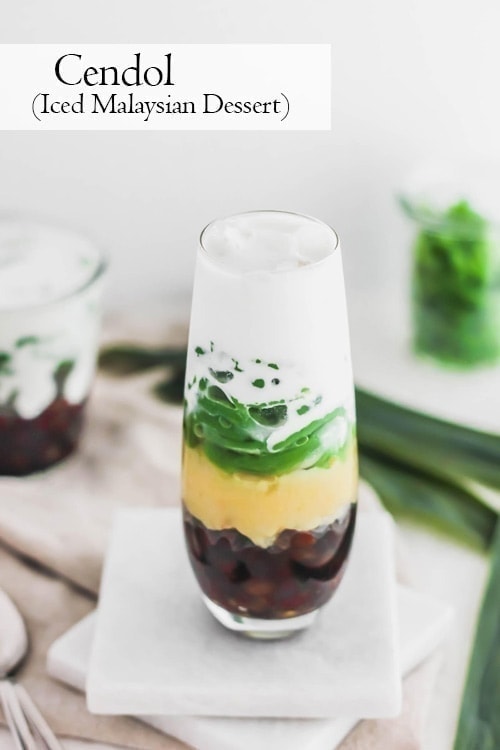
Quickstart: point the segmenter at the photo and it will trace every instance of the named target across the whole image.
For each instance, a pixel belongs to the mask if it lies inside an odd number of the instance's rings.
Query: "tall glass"
[[[257,638],[279,638],[309,626],[341,582],[354,533],[357,486],[357,459],[353,384],[341,254],[337,236],[330,227],[310,217],[278,211],[258,211],[214,221],[203,231],[197,256],[186,375],[183,462],[183,503],[185,532],[190,561],[209,611],[227,627]]]

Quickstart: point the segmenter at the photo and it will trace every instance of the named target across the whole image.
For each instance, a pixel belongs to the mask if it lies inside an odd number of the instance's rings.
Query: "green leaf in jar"
[[[471,208],[467,201],[459,201],[442,214],[429,217],[423,223],[414,246],[413,306],[415,330],[414,343],[416,350],[453,366],[469,366],[483,362],[493,362],[500,357],[500,249],[498,241],[489,230],[488,222]]]

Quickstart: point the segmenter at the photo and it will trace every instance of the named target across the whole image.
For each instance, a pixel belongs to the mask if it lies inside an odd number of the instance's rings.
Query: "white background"
[[[1,42],[324,42],[333,43],[332,131],[324,133],[187,133],[136,132],[0,133],[0,209],[28,211],[91,232],[111,253],[113,260],[109,304],[121,306],[175,293],[189,293],[198,231],[215,216],[264,206],[312,213],[332,224],[341,235],[351,300],[360,288],[397,271],[407,253],[405,225],[394,202],[394,190],[421,159],[460,153],[489,160],[500,158],[500,115],[498,95],[500,4],[494,0],[381,0],[259,0],[141,0],[88,0],[68,3],[64,0],[19,0],[4,6],[0,28]]]

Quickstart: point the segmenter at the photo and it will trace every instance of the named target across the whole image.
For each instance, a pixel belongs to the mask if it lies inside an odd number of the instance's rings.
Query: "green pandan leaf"
[[[178,370],[185,367],[186,353],[185,349],[167,348],[145,348],[133,345],[115,345],[101,350],[98,363],[101,369],[113,375],[129,375],[146,371],[159,367],[174,367]]]
[[[34,335],[29,335],[19,338],[15,343],[15,348],[22,348],[29,345],[34,345],[40,343],[40,338]]]
[[[177,404],[182,402],[184,387],[185,374],[184,369],[174,371],[172,376],[164,379],[158,383],[153,388],[153,393],[161,400],[170,404]]]
[[[356,389],[356,404],[358,419],[358,435],[361,448],[375,451],[443,478],[451,479],[464,476],[500,490],[500,434],[496,435],[482,432],[441,420],[406,408],[377,397],[363,390]]]
[[[488,549],[494,533],[497,516],[493,510],[478,502],[474,496],[462,488],[419,471],[410,465],[397,462],[385,456],[363,449],[360,454],[360,473],[376,490],[389,512],[395,516],[417,521],[451,536],[458,541],[482,550]]]
[[[482,604],[476,631],[474,644],[468,671],[454,746],[454,750],[497,750],[500,746],[500,607],[499,599],[500,593],[500,523],[498,523],[492,547],[492,553],[489,579]]]

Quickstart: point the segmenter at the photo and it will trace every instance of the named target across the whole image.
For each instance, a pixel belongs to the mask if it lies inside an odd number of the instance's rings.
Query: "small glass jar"
[[[495,206],[491,206],[493,194],[500,194],[492,189],[492,182],[484,180],[474,174],[459,174],[441,170],[401,196],[401,204],[406,214],[415,224],[416,235],[413,247],[412,292],[413,344],[417,354],[427,355],[445,365],[464,368],[495,364],[500,358],[500,226],[494,218]]]
[[[0,475],[23,475],[49,467],[70,454],[76,447],[82,428],[85,406],[94,374],[99,332],[101,291],[106,262],[101,253],[91,242],[73,233],[34,223],[11,220],[0,222]]]

